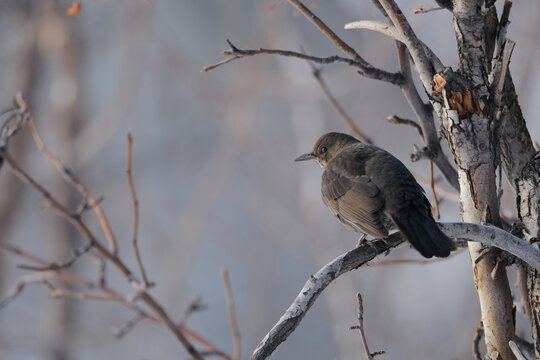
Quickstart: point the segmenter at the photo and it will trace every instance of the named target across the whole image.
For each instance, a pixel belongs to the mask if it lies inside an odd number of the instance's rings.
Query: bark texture
[[[455,0],[453,6],[454,24],[459,56],[459,69],[455,72],[447,68],[439,76],[443,81],[443,85],[439,87],[439,98],[433,102],[445,131],[452,154],[457,165],[460,188],[460,198],[463,221],[500,225],[496,180],[496,169],[499,163],[499,149],[495,130],[497,126],[497,118],[490,106],[498,96],[494,91],[497,87],[489,83],[493,56],[497,48],[498,21],[494,6],[486,8],[484,0],[467,1]],[[511,359],[515,358],[508,344],[514,337],[515,328],[512,312],[513,302],[505,267],[498,262],[498,252],[493,249],[486,249],[479,243],[470,243],[469,248],[474,274],[474,279],[480,302],[488,355],[494,359]]]

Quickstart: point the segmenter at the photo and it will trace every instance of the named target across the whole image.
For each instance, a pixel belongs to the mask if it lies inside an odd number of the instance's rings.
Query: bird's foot
[[[356,247],[360,247],[360,246],[365,244],[369,242],[366,240],[367,236],[367,234],[363,234],[359,239]]]

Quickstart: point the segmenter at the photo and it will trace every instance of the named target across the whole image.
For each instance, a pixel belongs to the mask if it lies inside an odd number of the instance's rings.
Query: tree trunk
[[[490,107],[490,102],[495,96],[493,89],[488,80],[491,69],[491,60],[496,47],[497,19],[494,7],[484,8],[484,1],[461,1],[454,1],[453,11],[455,30],[459,56],[459,69],[455,73],[447,68],[442,75],[447,84],[440,90],[440,97],[432,102],[446,133],[449,145],[457,165],[460,188],[460,199],[463,221],[500,225],[495,171],[499,162],[497,140],[494,130],[497,124]],[[505,267],[502,263],[498,262],[498,252],[493,249],[486,249],[479,243],[469,243],[469,250],[474,272],[474,279],[480,303],[488,355],[494,359],[511,359],[515,358],[508,344],[514,337],[515,328],[512,312],[513,302]]]

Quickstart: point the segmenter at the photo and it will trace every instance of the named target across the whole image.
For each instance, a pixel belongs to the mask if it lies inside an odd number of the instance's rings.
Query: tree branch
[[[321,268],[317,273],[311,276],[288,309],[255,349],[250,360],[260,360],[268,358],[275,350],[297,327],[323,290],[340,276],[347,272],[358,268],[372,260],[377,256],[396,247],[405,241],[398,231],[383,240],[377,239],[349,251],[341,255]],[[440,223],[441,229],[451,238],[465,238],[470,241],[479,241],[487,245],[494,246],[506,251],[525,261],[534,269],[540,269],[540,251],[524,241],[503,230],[491,226],[468,223]]]
[[[345,63],[351,66],[358,68],[360,74],[366,77],[388,82],[401,87],[402,82],[402,78],[401,74],[388,72],[374,67],[370,65],[367,68],[365,63],[356,58],[347,58],[335,55],[327,57],[319,57],[308,55],[298,52],[286,50],[274,49],[266,49],[262,48],[256,49],[248,49],[246,50],[237,48],[230,40],[226,40],[230,47],[230,49],[223,51],[223,55],[232,55],[232,57],[215,64],[203,67],[202,71],[206,72],[237,59],[245,57],[263,54],[269,54],[290,57],[294,57],[314,62],[320,64],[328,64],[338,62]]]
[[[134,226],[132,244],[136,257],[137,261],[145,287],[148,287],[152,285],[148,280],[145,269],[143,264],[138,245],[138,236],[139,214],[139,203],[136,194],[132,171],[132,165],[133,139],[130,133],[127,134],[128,148],[127,173],[129,185],[133,203],[134,221]]]
[[[394,26],[376,21],[366,20],[362,20],[358,21],[352,22],[345,24],[344,29],[365,29],[375,31],[381,33],[390,37],[398,41],[402,41],[401,36]]]
[[[426,53],[426,46],[419,40],[405,17],[396,3],[392,0],[379,0],[380,4],[396,29],[400,35],[402,41],[406,46],[413,61],[422,82],[422,83],[428,94],[432,94],[433,92],[431,84],[432,82],[433,76],[436,72],[435,68],[440,66],[441,62],[432,52]]]
[[[361,131],[352,119],[346,112],[334,96],[322,78],[321,74],[322,68],[317,68],[313,63],[308,61],[312,69],[312,73],[323,92],[326,96],[336,111],[345,121],[349,127],[352,132],[362,140],[370,144],[373,142],[363,131]]]

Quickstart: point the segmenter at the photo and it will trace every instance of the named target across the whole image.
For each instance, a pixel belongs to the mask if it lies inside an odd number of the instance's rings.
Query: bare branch
[[[435,186],[434,176],[433,161],[431,160],[429,161],[430,175],[430,185],[434,199],[435,209],[436,218],[440,220],[440,215],[439,202],[436,191]]]
[[[377,239],[365,244],[360,245],[347,253],[341,255],[321,268],[316,274],[311,276],[288,309],[255,349],[251,357],[252,360],[267,359],[275,350],[296,328],[324,289],[342,274],[358,268],[372,260],[377,256],[396,247],[405,241],[398,231],[383,240]],[[540,251],[523,240],[518,238],[503,230],[491,226],[467,223],[438,223],[446,235],[452,238],[462,238],[472,241],[481,242],[487,245],[497,247],[510,253],[525,261],[535,269],[540,269]]]
[[[369,350],[365,333],[363,321],[363,303],[361,294],[357,292],[358,310],[358,317],[357,315],[358,322],[358,326],[351,326],[350,330],[357,329],[360,331],[362,343],[365,351],[366,359],[371,360],[378,355],[382,355],[386,353],[385,351],[378,351],[372,354]]]
[[[259,344],[251,356],[251,360],[258,360],[267,359],[274,351],[297,327],[322,291],[338,277],[365,264],[379,255],[401,244],[404,240],[400,233],[394,233],[384,240],[375,240],[371,242],[360,245],[354,249],[338,257],[323,267],[315,274],[309,278],[296,298],[284,314]]]
[[[411,126],[417,130],[419,134],[422,139],[424,138],[422,128],[416,122],[412,120],[399,117],[396,115],[391,115],[393,116],[389,116],[385,119],[392,124],[402,125],[406,125]]]
[[[427,8],[419,7],[414,10],[414,14],[424,14],[429,12],[441,10],[446,9],[443,7],[437,7]]]
[[[17,283],[14,287],[10,289],[4,297],[0,299],[0,310],[6,306],[22,293],[26,285],[34,283],[39,283],[43,281],[47,278],[54,274],[47,272],[39,272],[41,273],[32,274],[21,277]]]
[[[345,63],[359,69],[360,74],[366,77],[388,82],[400,86],[402,79],[401,74],[387,72],[383,70],[372,67],[366,68],[365,64],[357,59],[352,59],[339,56],[319,57],[308,55],[299,52],[276,49],[266,49],[262,48],[256,49],[250,49],[246,50],[237,48],[230,40],[226,40],[230,47],[230,49],[223,52],[224,55],[232,55],[232,57],[218,63],[204,67],[202,71],[206,72],[237,59],[245,57],[263,54],[269,54],[290,57],[294,57],[320,64],[328,64],[338,62]]]
[[[223,269],[221,274],[225,288],[227,302],[229,310],[230,319],[233,331],[234,337],[234,347],[233,358],[236,360],[241,360],[241,340],[239,327],[236,318],[236,313],[232,293],[229,276],[227,269]]]
[[[37,190],[48,201],[52,208],[56,210],[59,214],[68,220],[81,231],[100,253],[117,267],[132,284],[136,284],[137,281],[133,274],[117,256],[113,254],[99,242],[98,242],[93,234],[82,220],[74,215],[57,200],[41,185],[24,171],[11,156],[8,152],[0,148],[0,155],[10,166],[15,174],[19,179]]]
[[[405,17],[397,5],[393,0],[379,0],[379,2],[399,34],[413,60],[418,73],[424,87],[429,94],[433,93],[432,85],[431,85],[433,77],[436,73],[435,68],[440,66],[440,61],[432,52],[426,53],[426,46],[419,40]]]
[[[371,144],[372,141],[365,133],[361,131],[352,119],[345,111],[333,95],[328,87],[322,78],[321,73],[322,69],[315,67],[315,65],[308,61],[312,68],[312,73],[315,78],[317,82],[332,105],[336,111],[345,121],[353,133],[365,142]]]
[[[69,283],[87,288],[91,290],[97,290],[113,298],[118,302],[134,312],[159,325],[166,325],[178,337],[177,333],[170,328],[176,328],[181,334],[185,334],[198,343],[227,360],[234,360],[214,345],[196,333],[182,325],[167,324],[165,318],[169,318],[161,307],[146,292],[142,291],[139,297],[153,310],[158,306],[162,313],[158,313],[158,317],[152,315],[143,310],[131,301],[110,288],[100,284],[92,282],[77,275],[64,268],[61,268],[56,270],[40,272],[36,275],[40,280],[55,277],[55,276]],[[48,264],[46,261],[19,248],[2,242],[0,242],[0,250],[4,250],[33,262],[40,266],[44,266]],[[190,353],[195,358],[197,357]]]
[[[17,177],[37,190],[50,202],[51,206],[80,230],[100,253],[117,267],[127,279],[135,290],[142,291],[140,297],[152,310],[156,312],[163,322],[175,336],[193,358],[199,360],[203,360],[200,354],[186,337],[183,332],[182,328],[176,326],[167,313],[157,301],[149,294],[145,291],[146,287],[140,284],[136,277],[120,258],[117,257],[116,252],[111,252],[98,241],[83,221],[68,210],[55,199],[47,190],[20,168],[16,162],[5,149],[0,148],[0,155],[11,167]],[[76,188],[83,192],[85,197],[90,200],[91,205],[95,202],[91,196],[86,190],[72,175],[69,171],[65,171],[63,165],[51,154],[49,158],[67,178]],[[33,134],[36,136],[35,141],[41,140],[34,128]],[[41,144],[40,148],[44,149],[46,155],[46,150]],[[28,123],[32,126],[31,118]]]
[[[66,166],[55,156],[45,148],[44,144],[38,132],[29,108],[22,95],[19,93],[15,98],[15,102],[17,106],[17,113],[23,113],[27,120],[34,141],[41,152],[53,163],[64,179],[67,182],[77,190],[87,201],[89,205],[94,211],[98,217],[102,228],[109,243],[109,249],[116,254],[117,250],[116,240],[109,223],[104,213],[99,205],[85,186],[81,183],[70,169]]]
[[[78,249],[72,249],[70,257],[64,261],[60,263],[52,263],[46,266],[41,267],[39,266],[22,265],[18,265],[19,268],[28,270],[39,271],[57,270],[57,269],[70,267],[74,262],[93,248],[96,242],[91,241],[87,241],[85,245]]]
[[[445,234],[453,238],[462,238],[470,241],[479,242],[485,245],[496,247],[509,253],[524,261],[531,267],[540,271],[540,250],[521,239],[499,228],[493,226],[476,224],[463,222],[464,223],[438,223]]]
[[[114,336],[119,339],[123,337],[125,335],[137,325],[144,317],[142,314],[138,313],[139,314],[136,314],[131,318],[123,324],[120,326],[111,328],[111,330]]]
[[[383,78],[393,78],[395,74],[385,72],[376,68],[365,60],[350,46],[346,43],[338,36],[318,17],[307,7],[303,3],[298,0],[288,0],[294,6],[325,35],[341,50],[350,57],[361,64],[361,71],[364,76],[385,81],[393,82]]]
[[[207,309],[207,305],[206,305],[202,302],[202,298],[199,296],[197,296],[189,302],[185,308],[183,313],[178,322],[179,326],[185,324],[189,316],[194,313],[197,312],[203,311]]]
[[[50,297],[53,298],[69,297],[69,298],[89,300],[108,301],[118,301],[118,299],[114,297],[110,296],[104,296],[89,294],[83,292],[66,289],[53,288],[55,289],[51,289]]]
[[[375,31],[381,33],[390,37],[398,41],[403,41],[400,35],[393,25],[387,24],[375,21],[365,20],[358,21],[352,22],[345,24],[344,29],[365,29]]]
[[[395,42],[398,54],[400,66],[400,70],[405,79],[405,84],[402,89],[404,95],[419,121],[422,132],[422,137],[431,155],[430,159],[434,161],[441,172],[446,179],[455,189],[459,189],[459,185],[457,176],[457,172],[443,152],[440,144],[435,126],[433,114],[422,100],[412,78],[410,67],[409,57],[405,45],[399,42]]]
[[[137,261],[145,287],[151,286],[146,275],[146,273],[140,254],[138,244],[139,209],[139,203],[136,194],[132,171],[132,158],[133,138],[129,132],[127,135],[128,148],[128,152],[127,169],[126,171],[133,203],[134,220],[132,245],[134,249]]]

